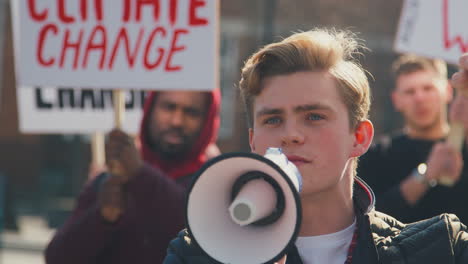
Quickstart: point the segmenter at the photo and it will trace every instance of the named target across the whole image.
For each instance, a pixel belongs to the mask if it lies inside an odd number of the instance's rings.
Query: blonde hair
[[[336,81],[340,95],[347,108],[350,122],[350,128],[355,128],[359,122],[367,118],[370,106],[370,92],[368,80],[364,70],[358,62],[354,59],[354,55],[360,54],[359,49],[363,47],[358,42],[354,34],[348,31],[341,31],[321,29],[315,29],[310,31],[296,33],[281,41],[267,45],[251,56],[246,62],[242,70],[239,86],[246,109],[249,127],[253,127],[253,106],[255,98],[262,92],[264,78],[280,75],[285,75],[303,71],[325,71],[331,74]]]
[[[356,129],[360,121],[367,120],[371,102],[369,85],[365,70],[354,57],[364,46],[359,44],[354,34],[348,31],[341,31],[322,29],[315,29],[311,31],[296,33],[279,42],[267,45],[251,56],[246,62],[242,70],[239,86],[246,110],[249,126],[253,128],[253,106],[256,98],[262,91],[265,78],[305,71],[322,71],[330,73],[336,81],[338,91],[348,111],[350,131]],[[354,158],[350,166],[353,174],[356,174],[358,158]]]

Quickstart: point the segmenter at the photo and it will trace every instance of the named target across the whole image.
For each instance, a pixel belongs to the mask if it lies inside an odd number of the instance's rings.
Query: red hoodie
[[[145,140],[150,113],[150,109],[156,93],[151,93],[145,102],[144,115],[141,127],[141,152],[146,163],[140,171],[126,184],[127,201],[124,213],[115,224],[106,223],[100,215],[97,204],[97,195],[101,183],[105,178],[105,174],[98,176],[84,188],[78,199],[76,207],[62,228],[57,232],[45,251],[46,264],[126,264],[130,263],[147,264],[162,263],[169,242],[184,225],[185,220],[184,216],[185,208],[184,203],[185,193],[190,177],[185,177],[182,181],[182,176],[190,175],[197,171],[206,159],[205,151],[208,146],[216,140],[219,124],[220,90],[211,91],[209,110],[199,137],[186,159],[175,162],[163,162],[158,155],[151,150]],[[176,181],[172,179],[181,179]]]
[[[144,113],[140,128],[141,153],[144,160],[152,166],[160,169],[170,177],[177,180],[180,177],[192,174],[200,168],[207,158],[205,153],[208,146],[216,141],[220,121],[219,116],[220,102],[221,101],[219,88],[215,90],[209,93],[209,104],[207,115],[199,137],[193,146],[190,152],[186,157],[185,160],[178,160],[173,162],[163,161],[158,154],[152,151],[147,141],[148,137],[148,124],[153,106],[153,102],[157,95],[157,92],[151,92],[146,99],[144,107]]]

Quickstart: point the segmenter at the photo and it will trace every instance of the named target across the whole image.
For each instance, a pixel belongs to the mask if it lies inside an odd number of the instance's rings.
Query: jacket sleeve
[[[371,187],[375,194],[376,198],[376,209],[385,213],[396,216],[403,215],[408,215],[411,209],[411,207],[404,198],[400,190],[400,181],[394,181],[395,175],[391,175],[394,171],[391,166],[395,166],[395,164],[387,159],[385,150],[381,143],[371,147],[368,152],[361,157],[358,164],[357,175],[367,183]]]
[[[128,211],[144,212],[148,214],[156,212],[159,213],[164,212],[164,219],[168,219],[167,222],[171,223],[175,219],[181,219],[180,221],[176,221],[181,225],[174,231],[171,238],[175,236],[179,230],[184,226],[184,216],[185,208],[184,203],[186,187],[178,184],[158,169],[154,168],[147,164],[145,164],[136,177],[132,178],[127,185],[127,191],[129,196],[128,207],[129,205]],[[159,222],[163,225],[167,223],[164,222]],[[147,211],[149,210],[157,210],[155,211]]]
[[[467,228],[460,221],[456,215],[450,214],[444,214],[409,224],[403,224],[397,221],[393,218],[384,214],[373,211],[371,225],[374,242],[379,255],[379,263],[406,263],[410,264],[423,263],[446,263],[463,264],[468,263],[468,239]]]
[[[163,264],[217,264],[220,263],[208,257],[195,242],[191,238],[186,229],[180,231],[178,235],[175,239],[171,241],[168,247],[166,258],[164,260]]]
[[[117,225],[111,225],[105,222],[100,215],[96,203],[98,186],[105,178],[107,174],[101,174],[94,180],[86,185],[79,197],[75,209],[62,227],[58,230],[45,250],[45,258],[47,264],[80,263],[94,263],[98,254],[108,242]]]
[[[127,194],[127,205],[123,214],[116,223],[108,223],[100,215],[97,204],[97,194],[99,187],[98,179],[87,185],[79,197],[77,205],[71,216],[66,222],[63,227],[59,229],[49,244],[45,252],[46,264],[59,264],[68,263],[72,264],[95,263],[105,260],[103,254],[117,237],[120,232],[116,232],[125,226],[129,226],[138,217],[154,216],[164,211],[164,217],[158,217],[158,224],[161,228],[157,239],[169,241],[184,225],[184,188],[158,170],[153,168],[149,165],[145,164],[135,177],[130,180],[126,186]],[[166,247],[167,243],[160,247]]]
[[[459,218],[455,218],[455,224],[452,225],[455,227],[450,229],[454,231],[453,238],[454,242],[453,243],[454,245],[455,263],[460,264],[464,263],[468,263],[468,230],[466,226],[457,219]]]

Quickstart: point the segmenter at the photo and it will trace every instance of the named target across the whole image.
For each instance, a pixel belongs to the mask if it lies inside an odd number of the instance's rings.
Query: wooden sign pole
[[[458,151],[461,152],[464,143],[465,135],[465,131],[463,123],[457,121],[454,121],[450,122],[450,130],[446,141]],[[455,183],[451,178],[442,175],[439,179],[439,184],[450,187],[454,185]],[[468,91],[458,89],[457,92],[459,95],[456,96],[464,96],[468,97]]]

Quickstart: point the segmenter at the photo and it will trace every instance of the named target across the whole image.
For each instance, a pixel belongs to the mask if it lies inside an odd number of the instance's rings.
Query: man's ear
[[[391,100],[393,105],[395,109],[396,110],[400,112],[400,103],[397,92],[395,90],[391,92]]]
[[[249,144],[252,152],[255,151],[255,145],[253,141],[253,139],[254,133],[253,128],[249,128]]]
[[[365,120],[360,122],[359,123],[354,132],[354,140],[353,149],[351,153],[351,157],[358,157],[366,153],[372,142],[373,137],[374,133],[373,123],[369,120]]]

